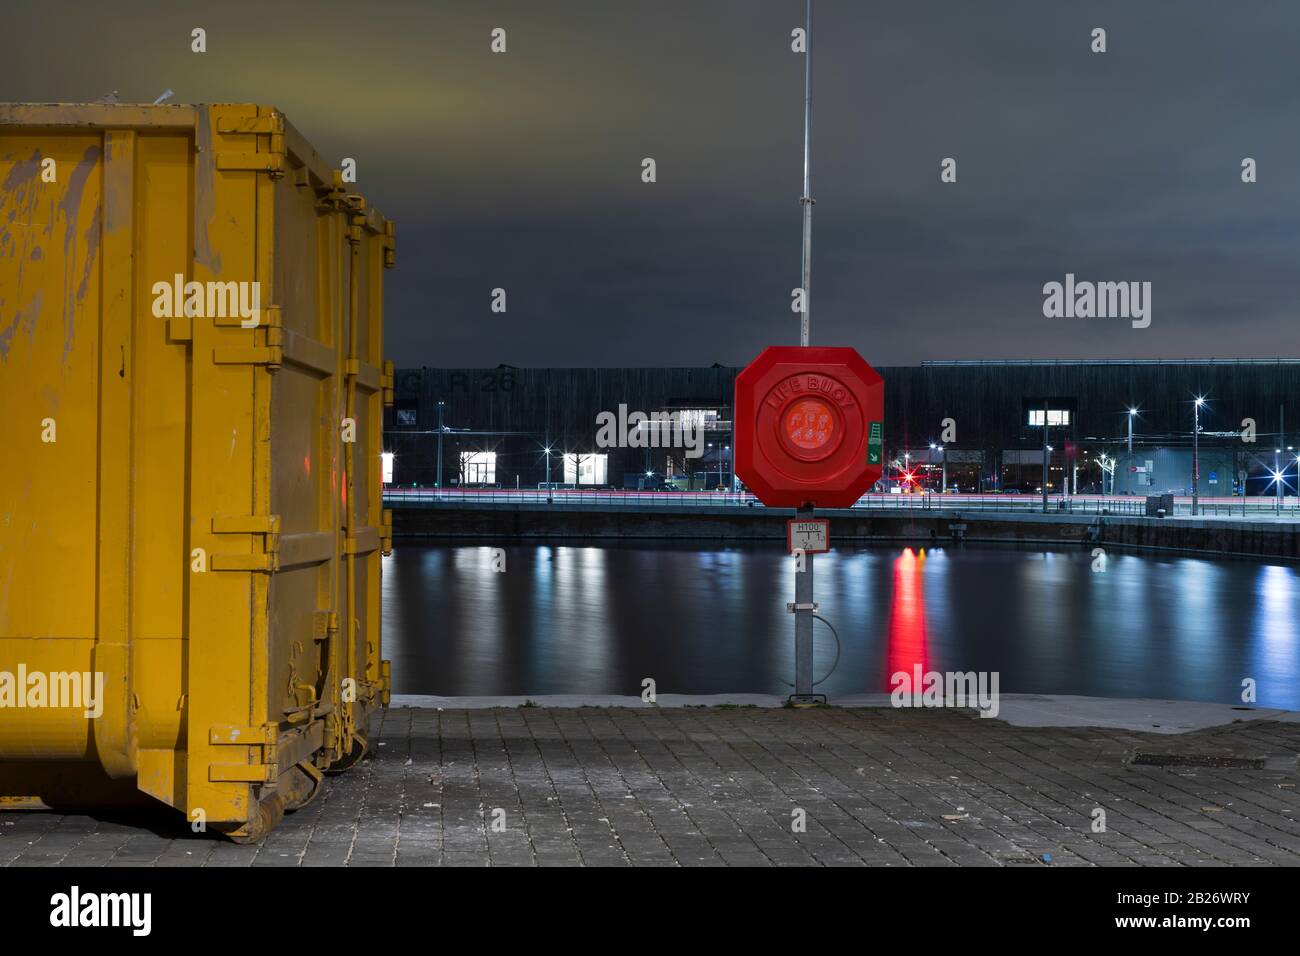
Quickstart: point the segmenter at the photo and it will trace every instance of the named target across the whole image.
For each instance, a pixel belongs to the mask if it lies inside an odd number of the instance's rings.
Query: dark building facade
[[[880,367],[885,386],[887,476],[896,484],[947,487],[963,491],[1033,491],[1041,486],[1045,445],[1042,423],[1046,418],[1050,490],[1102,491],[1102,456],[1116,464],[1105,488],[1121,493],[1191,492],[1193,419],[1200,417],[1201,495],[1267,494],[1275,466],[1287,473],[1288,493],[1295,493],[1295,448],[1300,448],[1300,359],[1258,360],[1058,362],[933,362],[914,367]],[[537,488],[549,479],[552,484],[609,487],[731,488],[732,395],[737,368],[539,369],[502,366],[492,369],[399,369],[386,434],[395,485],[435,485],[441,433],[443,485]],[[677,415],[699,426],[697,447],[604,447],[598,440],[598,416],[605,412],[623,425],[633,413]],[[636,428],[621,430],[618,444],[637,443]],[[1130,418],[1133,431],[1133,455],[1128,454]]]

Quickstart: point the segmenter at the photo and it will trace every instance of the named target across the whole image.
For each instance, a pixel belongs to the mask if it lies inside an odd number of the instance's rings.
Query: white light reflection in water
[[[876,576],[882,573],[886,558],[882,552],[838,549],[832,552],[836,573],[824,616],[835,626],[840,638],[840,660],[834,674],[817,688],[820,693],[844,692],[841,688],[856,688],[868,672],[867,662],[870,650],[884,640],[884,634],[868,634],[862,622],[871,621],[872,609],[885,599]],[[814,633],[818,640],[815,646],[815,670],[817,679],[828,672],[835,650],[835,639],[824,626],[817,622]],[[879,659],[879,654],[874,654],[872,662]]]
[[[566,680],[577,686],[598,686],[611,667],[611,645],[619,636],[608,615],[607,550],[600,547],[565,547],[554,548],[554,583],[549,614],[551,623],[545,643],[538,646],[531,671],[541,686],[563,686]]]
[[[870,561],[865,554],[838,549],[816,555],[813,565],[814,579],[814,600],[819,606],[818,614],[836,628],[834,634],[824,621],[813,620],[813,676],[817,693],[826,693],[845,685],[846,675],[862,673],[864,635],[855,623],[867,616],[873,587],[870,575]],[[794,685],[794,615],[786,612],[784,624],[788,638],[784,643],[780,676],[784,684]],[[794,573],[787,577],[788,601],[794,601]],[[790,568],[794,567],[794,555],[788,558]]]
[[[1257,706],[1296,709],[1296,679],[1300,669],[1300,636],[1297,632],[1297,605],[1299,597],[1295,568],[1268,565],[1259,569],[1256,581],[1256,610],[1247,672],[1237,676],[1234,683],[1236,696],[1240,701],[1241,679],[1251,677],[1257,682]]]
[[[699,623],[698,632],[700,642],[707,643],[708,649],[697,658],[697,666],[708,667],[710,658],[717,654],[729,658],[751,652],[752,642],[744,627],[719,626],[719,622],[730,622],[742,620],[747,604],[744,582],[746,568],[741,555],[733,548],[713,552],[712,561],[702,569],[704,579],[700,583],[711,592],[713,600],[706,603],[709,611]],[[673,693],[678,691],[670,686],[657,688],[657,693]],[[671,601],[674,596],[670,593],[660,595],[660,601]]]
[[[779,559],[769,565],[762,590],[767,596],[767,602],[770,607],[770,631],[776,638],[757,645],[756,650],[761,650],[765,657],[765,672],[769,674],[774,689],[779,687],[786,693],[792,692],[793,688],[784,686],[794,682],[794,615],[786,612],[786,603],[794,601],[796,568],[795,557],[789,554],[782,554]],[[816,585],[818,564],[814,561],[814,589]]]
[[[491,681],[483,679],[485,673],[498,665],[508,651],[503,609],[506,598],[505,589],[509,565],[507,556],[506,572],[493,571],[494,548],[484,547],[458,547],[452,555],[450,573],[457,606],[454,618],[456,622],[447,637],[460,645],[458,680],[476,694],[490,694]]]
[[[1027,669],[1040,671],[1059,668],[1072,635],[1077,633],[1068,610],[1077,569],[1068,553],[1043,552],[1023,555],[1020,567],[1020,582],[1018,601],[1022,626],[1018,632],[1008,632],[1008,639],[1014,641],[1017,654]],[[1004,683],[1002,692],[1009,691]]]
[[[1168,602],[1172,609],[1171,620],[1161,629],[1162,655],[1161,666],[1173,675],[1177,685],[1191,687],[1202,684],[1205,693],[1213,697],[1221,682],[1218,675],[1223,675],[1229,666],[1227,648],[1218,637],[1222,626],[1219,620],[1218,603],[1226,586],[1221,569],[1209,561],[1188,558],[1166,564],[1165,586],[1173,591]]]
[[[1121,679],[1130,674],[1129,686],[1136,686],[1141,675],[1154,667],[1157,651],[1150,611],[1151,569],[1146,559],[1114,553],[1107,555],[1105,572],[1090,572],[1099,610],[1101,632],[1094,646],[1092,657],[1110,663],[1101,667],[1102,673],[1111,672]]]
[[[921,567],[926,622],[928,633],[928,667],[935,670],[952,670],[987,669],[981,661],[969,658],[974,656],[963,652],[959,638],[960,628],[952,613],[950,592],[953,572],[952,562],[947,549],[939,547],[921,548],[919,553],[925,557]]]

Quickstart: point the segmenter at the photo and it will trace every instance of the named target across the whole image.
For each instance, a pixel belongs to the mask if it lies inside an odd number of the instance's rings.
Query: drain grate
[[[1136,765],[1163,767],[1197,767],[1239,769],[1264,769],[1267,758],[1259,757],[1241,757],[1218,754],[1172,753],[1157,753],[1137,752],[1129,763]]]

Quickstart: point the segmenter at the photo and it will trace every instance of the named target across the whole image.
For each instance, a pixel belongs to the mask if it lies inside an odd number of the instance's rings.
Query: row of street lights
[[[1192,515],[1199,516],[1199,413],[1206,400],[1203,396],[1196,396],[1193,403],[1193,460]],[[1284,484],[1280,461],[1281,449],[1276,450],[1272,475],[1279,512],[1281,507],[1282,489]],[[1115,471],[1117,462],[1103,453],[1098,461],[1102,471],[1102,488],[1105,495],[1105,475],[1110,474],[1111,494],[1115,492]],[[438,448],[435,487],[440,488],[442,470],[443,402],[439,400]],[[1127,451],[1131,463],[1133,452],[1133,435],[1134,421],[1139,412],[1137,406],[1127,409]],[[928,449],[941,452],[942,468],[941,491],[946,494],[947,482],[947,453],[944,445],[931,442]],[[1053,446],[1045,442],[1044,480],[1043,484],[1044,504],[1046,508],[1046,455],[1054,451]],[[551,446],[544,447],[546,459],[546,484],[550,490],[550,466]],[[723,471],[723,456],[719,454],[719,483],[721,486]],[[1046,437],[1048,409],[1044,408],[1044,433]],[[1300,455],[1296,455],[1297,472],[1300,476]],[[1126,481],[1126,493],[1132,493],[1131,483]],[[910,452],[904,456],[910,466]],[[1287,446],[1287,451],[1293,453],[1293,446]],[[724,450],[729,452],[731,447],[725,446]]]
[[[1205,396],[1195,396],[1193,404],[1193,460],[1192,515],[1199,516],[1199,414],[1201,407],[1207,404]],[[1102,488],[1105,495],[1106,475],[1110,476],[1110,493],[1115,494],[1115,475],[1117,461],[1103,452],[1098,462],[1102,470]],[[1284,475],[1280,462],[1281,449],[1275,449],[1275,459],[1272,477],[1276,489],[1277,509],[1280,513]],[[1134,422],[1140,410],[1135,406],[1127,409],[1127,449],[1130,462],[1133,454]],[[943,464],[942,490],[946,493],[947,475],[945,446],[933,442],[929,444],[930,451],[941,451]],[[1044,475],[1043,484],[1044,506],[1046,510],[1047,486],[1047,458],[1055,448],[1044,441]],[[1300,475],[1300,454],[1295,454],[1293,446],[1287,446],[1287,452],[1294,454],[1298,475]],[[1046,436],[1048,409],[1044,407],[1044,427]],[[906,470],[910,469],[910,454],[905,454]],[[1131,482],[1126,481],[1126,493],[1132,493]]]
[[[1199,513],[1199,410],[1206,402],[1205,396],[1195,396],[1193,404],[1193,452],[1192,515],[1196,517]],[[1129,407],[1127,417],[1127,450],[1131,463],[1133,452],[1133,424],[1138,412],[1137,407]],[[1132,493],[1131,483],[1126,482],[1126,492]],[[1114,464],[1112,461],[1111,468],[1113,491],[1113,474]],[[1103,474],[1106,468],[1103,454]]]
[[[1205,396],[1195,396],[1193,404],[1193,451],[1192,516],[1199,516],[1199,414],[1201,407],[1206,404]],[[1281,448],[1276,448],[1275,459],[1272,471],[1272,481],[1275,487],[1275,510],[1280,513],[1283,493],[1284,475],[1280,462]],[[1128,450],[1131,458],[1133,447],[1133,421],[1137,413],[1137,408],[1130,408],[1128,414]],[[1297,473],[1300,476],[1300,455],[1296,455]],[[1293,454],[1293,446],[1287,446],[1287,451]]]
[[[1204,397],[1196,397],[1194,409],[1193,514],[1197,514],[1198,506],[1199,450],[1199,409],[1205,402]],[[1116,461],[1103,453],[1099,463],[1103,471],[1102,486],[1105,494],[1105,477],[1108,473],[1111,478],[1111,493],[1114,494],[1114,476]],[[1131,461],[1133,451],[1133,423],[1139,412],[1138,407],[1130,407],[1127,411],[1127,450]],[[1044,440],[1044,473],[1043,482],[1044,510],[1047,506],[1047,494],[1048,474],[1047,459],[1055,448]],[[931,442],[928,447],[932,451],[939,451],[942,455],[942,491],[946,493],[947,475],[945,446]],[[1044,439],[1047,435],[1049,410],[1045,405],[1043,412]],[[1131,492],[1131,488],[1126,482],[1126,492]],[[905,460],[910,458],[910,454],[905,454]],[[1300,455],[1296,459],[1300,463]]]

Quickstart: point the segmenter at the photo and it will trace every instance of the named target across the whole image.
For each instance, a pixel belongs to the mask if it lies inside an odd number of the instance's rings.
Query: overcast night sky
[[[388,274],[388,353],[402,366],[584,366],[745,364],[766,344],[798,342],[789,293],[799,282],[803,56],[790,52],[791,30],[803,24],[803,0],[728,2],[432,2],[10,3],[0,41],[0,101],[90,101],[116,89],[122,101],[151,101],[169,87],[178,102],[245,101],[277,105],[330,162],[357,157],[360,191],[398,224],[398,267]],[[1295,356],[1300,289],[1300,2],[1113,2],[917,0],[905,4],[818,0],[815,33],[813,344],[855,345],[874,365],[914,364],[926,359],[1266,357]],[[1135,330],[1126,319],[1045,319],[1042,286],[1070,272],[1082,280],[1152,282],[1152,326]],[[208,53],[190,53],[190,29],[207,29]],[[508,313],[489,311],[492,288],[507,289]],[[1092,27],[1107,29],[1107,53],[1090,52]],[[958,182],[940,182],[940,160],[956,158]],[[1258,183],[1241,183],[1242,158],[1258,161]],[[507,30],[507,53],[489,51],[492,28]],[[656,159],[658,183],[641,182],[642,158]]]

